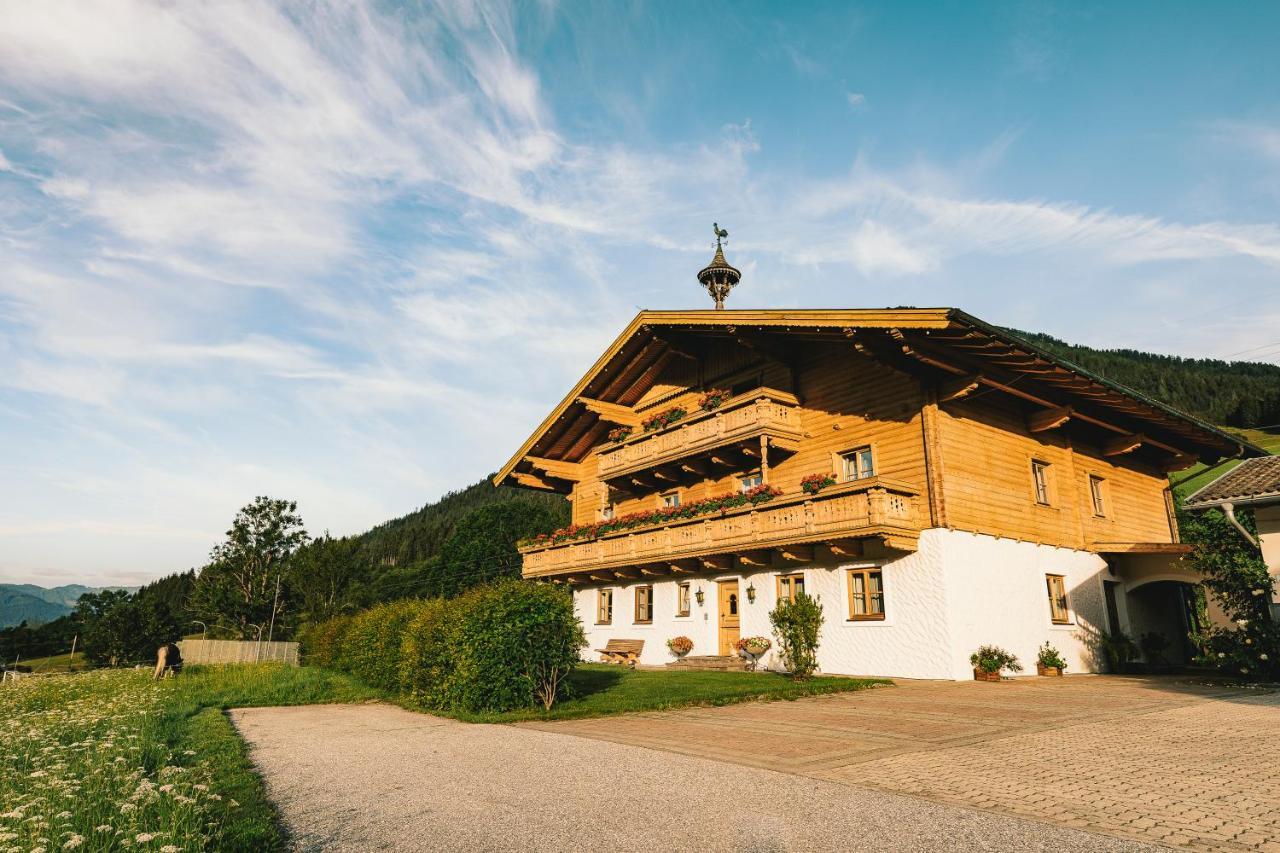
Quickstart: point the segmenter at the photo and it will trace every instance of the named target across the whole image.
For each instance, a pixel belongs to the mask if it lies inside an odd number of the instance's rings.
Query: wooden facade
[[[1201,460],[1260,453],[1250,444],[1058,360],[1021,340],[954,309],[642,312],[495,478],[497,482],[562,492],[573,502],[573,524],[581,526],[743,490],[760,481],[780,493],[764,504],[524,548],[525,574],[584,583],[760,564],[784,567],[834,553],[911,551],[922,529],[946,528],[1081,550],[1154,550],[1178,542],[1167,493],[1167,473]],[[834,473],[837,483],[812,496],[801,489],[803,478]],[[676,408],[686,414],[661,430],[644,431],[644,420]],[[709,412],[698,407],[705,392],[726,389],[729,398]],[[618,427],[631,432],[626,438],[609,437]],[[847,464],[843,455],[867,451]]]

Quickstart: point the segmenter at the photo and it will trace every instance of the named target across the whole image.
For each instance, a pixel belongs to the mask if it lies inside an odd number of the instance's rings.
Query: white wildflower
[[[73,813],[65,810],[58,813],[55,817],[58,819],[65,819],[71,817]]]
[[[134,840],[139,843],[147,843],[154,839],[155,835],[151,833],[138,833]]]
[[[121,805],[120,810],[121,812],[126,814],[135,811],[137,807],[134,803],[126,802]]]
[[[1242,628],[1246,627],[1249,623],[1249,619],[1237,619],[1236,622],[1238,626]]]
[[[102,824],[95,827],[95,831],[100,832],[108,832],[112,830],[112,826],[108,824]]]
[[[80,847],[84,840],[82,836],[74,833],[63,845],[63,849],[72,849]]]
[[[1262,653],[1259,655],[1259,659],[1264,661],[1269,660],[1269,657],[1267,653]]]

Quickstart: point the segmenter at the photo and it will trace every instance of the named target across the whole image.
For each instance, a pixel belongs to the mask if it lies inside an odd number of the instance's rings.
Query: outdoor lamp
[[[750,583],[746,590],[747,596],[749,602],[754,603],[756,596],[756,591],[753,583]]]
[[[698,604],[702,605],[704,601],[704,593],[700,585],[695,592],[695,597]]]

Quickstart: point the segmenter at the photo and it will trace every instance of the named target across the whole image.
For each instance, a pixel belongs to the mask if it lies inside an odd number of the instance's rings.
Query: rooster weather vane
[[[733,287],[737,285],[741,277],[740,271],[728,263],[724,256],[722,243],[728,240],[729,232],[721,228],[717,223],[713,223],[713,231],[715,238],[715,255],[711,263],[699,272],[697,277],[714,301],[716,310],[724,310],[724,301]]]

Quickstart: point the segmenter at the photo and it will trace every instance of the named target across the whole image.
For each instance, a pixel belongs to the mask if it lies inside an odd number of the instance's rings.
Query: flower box
[[[1001,672],[997,671],[992,672],[974,668],[974,679],[978,681],[991,682],[999,682],[1003,680]]]
[[[1063,673],[1061,668],[1057,667],[1047,667],[1037,663],[1037,675],[1045,677],[1062,677]]]
[[[814,495],[820,492],[824,489],[837,483],[837,477],[833,474],[812,474],[805,477],[801,480],[801,490],[807,494]]]
[[[651,432],[660,430],[669,426],[684,418],[688,414],[685,409],[677,406],[652,415],[642,421],[643,432]]]
[[[713,411],[721,406],[731,398],[731,391],[724,389],[711,389],[702,395],[698,403],[699,407],[704,411]]]

